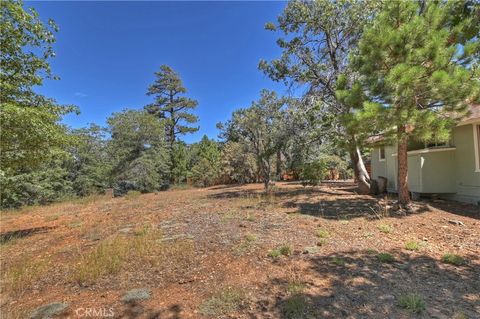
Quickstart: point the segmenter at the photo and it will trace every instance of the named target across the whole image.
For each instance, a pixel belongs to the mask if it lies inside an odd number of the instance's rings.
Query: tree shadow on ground
[[[45,226],[41,227],[37,227],[31,228],[12,231],[7,232],[3,233],[0,234],[0,244],[5,244],[13,240],[17,239],[31,236],[35,234],[41,233],[45,233],[52,229],[56,228],[56,226]]]
[[[302,262],[302,268],[297,279],[302,283],[293,283],[289,277],[273,278],[260,289],[262,297],[257,302],[253,312],[257,317],[294,318],[452,318],[463,313],[464,318],[477,318],[480,311],[480,267],[477,256],[466,256],[469,260],[464,266],[448,265],[430,257],[416,253],[408,254],[397,251],[390,252],[396,261],[389,263],[382,263],[375,251],[352,251],[327,255],[308,255]],[[398,305],[401,297],[414,293],[425,303],[425,309],[418,313],[412,313]],[[303,288],[292,291],[292,284]],[[292,263],[293,256],[284,263]]]

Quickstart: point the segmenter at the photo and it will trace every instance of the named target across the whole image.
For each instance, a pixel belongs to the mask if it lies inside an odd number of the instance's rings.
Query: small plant
[[[367,248],[366,253],[371,255],[374,254],[378,254],[378,251],[374,249],[368,249]]]
[[[405,245],[405,248],[408,250],[414,251],[418,251],[420,248],[420,244],[418,242],[414,241],[407,241]]]
[[[393,231],[393,227],[389,225],[385,224],[380,224],[378,227],[379,231],[383,233],[387,233],[387,234],[392,232]]]
[[[252,222],[256,219],[255,218],[252,214],[248,213],[247,212],[246,220]]]
[[[288,293],[293,295],[301,293],[306,289],[306,285],[302,282],[297,281],[293,281],[288,283],[287,290]]]
[[[274,249],[268,252],[267,256],[275,259],[276,258],[280,257],[281,255],[280,251],[278,250],[280,249]]]
[[[460,256],[455,254],[447,253],[442,256],[442,262],[449,264],[452,264],[458,266],[464,265],[466,262],[464,258]]]
[[[273,258],[277,258],[281,256],[281,255],[286,256],[287,256],[291,255],[292,251],[292,249],[290,246],[286,245],[275,249],[273,249],[269,252],[267,256]]]
[[[288,256],[292,254],[292,248],[290,246],[286,245],[285,245],[279,248],[279,250],[280,254],[286,256]]]
[[[380,262],[385,263],[391,263],[395,260],[393,255],[392,255],[388,253],[379,253],[377,256]]]
[[[282,312],[285,318],[289,319],[306,318],[304,317],[310,318],[311,312],[311,307],[306,297],[302,295],[297,294],[290,297],[282,303]]]
[[[318,231],[317,229],[316,235],[318,238],[322,238],[325,239],[330,237],[330,235],[328,231],[323,229],[319,229]]]
[[[2,282],[4,283],[6,289],[13,292],[19,293],[24,291],[33,285],[45,275],[48,271],[50,267],[50,262],[46,260],[37,260],[30,256],[22,258],[22,262],[8,268],[1,272],[4,274]]]
[[[335,257],[332,257],[331,261],[336,265],[337,265],[341,266],[345,264],[345,260],[342,258],[334,256]]]
[[[237,310],[245,300],[245,296],[243,292],[239,290],[235,289],[228,288],[221,291],[205,301],[199,306],[199,313],[205,316],[217,317],[224,316],[228,314]]]
[[[130,200],[133,199],[134,199],[140,196],[141,194],[141,192],[137,191],[128,191],[128,192],[125,197]]]
[[[245,240],[248,242],[252,242],[256,240],[256,236],[252,234],[249,233],[245,235]]]
[[[412,313],[418,313],[422,312],[425,308],[425,303],[422,298],[418,294],[414,293],[411,293],[404,295],[399,298],[398,305],[403,308],[408,310]]]

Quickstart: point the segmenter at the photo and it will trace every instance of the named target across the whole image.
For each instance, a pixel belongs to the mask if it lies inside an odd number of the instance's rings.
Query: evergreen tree
[[[155,72],[156,80],[149,88],[147,94],[155,96],[155,102],[145,107],[148,112],[160,118],[165,119],[165,124],[166,136],[170,151],[170,168],[173,172],[175,166],[174,146],[178,136],[198,131],[198,127],[190,126],[198,121],[198,117],[191,112],[198,104],[196,100],[183,96],[187,91],[177,73],[167,65],[162,65],[159,72]]]
[[[446,141],[456,120],[465,114],[468,104],[477,101],[480,84],[480,75],[478,67],[480,47],[478,35],[480,26],[480,7],[478,2],[445,1],[393,1],[388,3],[365,31],[359,45],[359,51],[354,63],[363,77],[364,91],[356,84],[352,96],[361,97],[361,92],[366,92],[366,100],[360,113],[363,118],[377,119],[369,124],[378,123],[385,136],[391,138],[398,143],[398,185],[399,203],[403,206],[410,202],[407,181],[407,144],[410,139],[421,141]]]
[[[269,62],[262,60],[259,66],[269,77],[276,81],[282,81],[291,86],[297,86],[308,89],[307,96],[318,102],[316,120],[324,124],[324,135],[328,135],[331,140],[336,141],[338,145],[346,148],[349,153],[358,183],[359,189],[362,193],[368,193],[370,179],[362,159],[360,149],[362,141],[355,131],[348,130],[342,116],[351,112],[351,108],[337,99],[336,94],[337,80],[342,76],[346,78],[351,82],[355,79],[355,75],[348,62],[348,55],[357,45],[365,25],[375,14],[381,1],[338,0],[340,1],[322,0],[314,1],[294,0],[289,2],[276,23],[267,23],[266,30],[281,31],[285,37],[277,39],[277,43],[282,50],[282,56]]]

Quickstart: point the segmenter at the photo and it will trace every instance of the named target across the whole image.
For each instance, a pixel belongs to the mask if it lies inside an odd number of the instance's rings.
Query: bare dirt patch
[[[356,195],[352,184],[338,183],[306,188],[294,183],[278,183],[275,191],[267,194],[262,191],[262,185],[220,186],[204,189],[177,190],[122,198],[96,197],[44,207],[27,208],[18,212],[3,212],[1,218],[1,259],[2,279],[1,312],[4,318],[27,318],[39,307],[56,302],[70,305],[61,316],[78,318],[91,308],[104,315],[113,313],[115,318],[198,318],[219,317],[242,318],[415,318],[478,318],[480,311],[480,211],[478,207],[443,201],[415,202],[415,214],[400,217],[391,212],[389,198]],[[121,302],[126,293],[136,289],[148,289],[150,297],[129,303]],[[462,263],[446,263],[445,254],[459,257]]]

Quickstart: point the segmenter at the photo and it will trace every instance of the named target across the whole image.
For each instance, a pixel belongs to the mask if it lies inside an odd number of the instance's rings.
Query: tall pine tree
[[[478,95],[480,84],[480,73],[478,67],[480,48],[478,35],[479,31],[480,8],[478,2],[448,1],[388,1],[382,11],[365,31],[359,45],[358,55],[355,60],[358,70],[363,76],[363,82],[368,102],[364,103],[362,113],[368,118],[377,119],[376,123],[382,123],[384,134],[398,143],[398,192],[400,205],[405,206],[410,202],[407,180],[407,147],[409,140],[414,139],[418,141],[447,141],[456,119],[465,114],[469,103],[478,101]]]
[[[198,131],[199,127],[190,126],[198,121],[198,117],[190,112],[198,105],[197,101],[184,96],[187,91],[182,82],[179,76],[173,69],[166,65],[162,65],[159,71],[155,73],[156,79],[154,83],[149,87],[147,94],[155,96],[155,102],[145,107],[149,113],[165,120],[166,137],[170,151],[170,171],[175,170],[175,158],[174,154],[175,142],[178,136]]]

